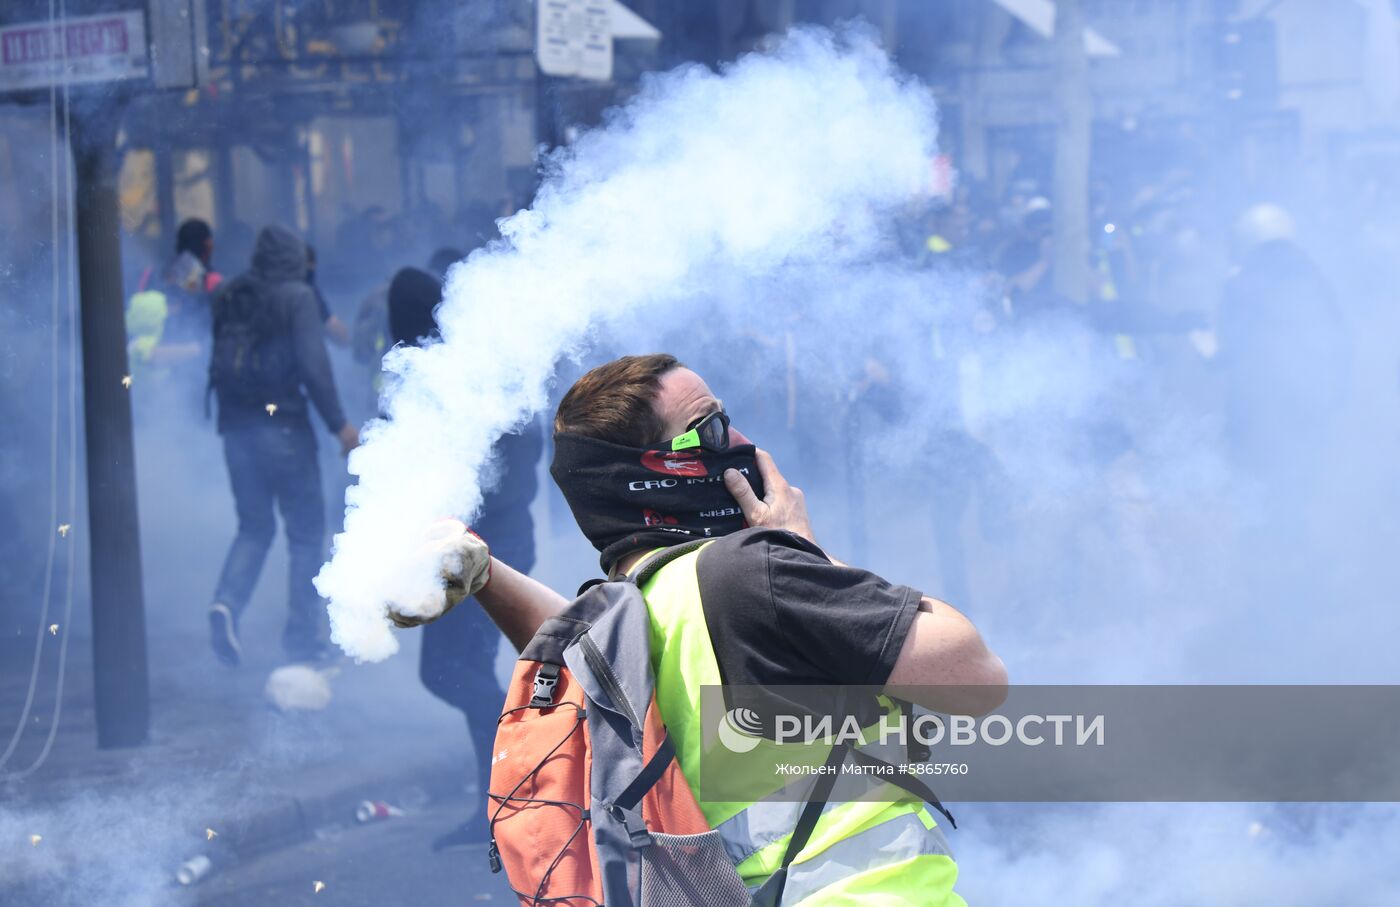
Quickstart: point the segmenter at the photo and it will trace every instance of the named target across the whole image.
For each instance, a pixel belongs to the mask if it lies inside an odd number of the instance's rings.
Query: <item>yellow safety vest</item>
[[[704,546],[663,566],[642,588],[650,614],[651,654],[657,705],[675,745],[678,763],[711,827],[719,832],[728,855],[751,892],[757,889],[780,865],[803,803],[762,800],[753,802],[708,802],[702,799],[699,781],[702,746],[701,688],[722,683],[702,604],[695,564]],[[808,842],[792,862],[783,894],[783,907],[849,904],[916,903],[933,907],[966,907],[962,898],[953,891],[958,869],[943,833],[923,802],[910,795],[888,802],[829,802]]]
[[[125,314],[125,322],[128,339],[128,355],[129,365],[133,373],[152,373],[158,371],[151,364],[152,353],[162,340],[164,327],[169,313],[169,306],[165,294],[157,290],[143,290],[132,296]]]

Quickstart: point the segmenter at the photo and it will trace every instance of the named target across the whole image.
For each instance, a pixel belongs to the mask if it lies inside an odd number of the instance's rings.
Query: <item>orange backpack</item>
[[[503,869],[522,905],[675,907],[749,905],[752,898],[726,854],[718,832],[711,830],[675,759],[674,748],[657,709],[651,665],[648,607],[639,589],[664,565],[696,548],[700,542],[670,548],[653,556],[625,580],[600,582],[586,589],[563,614],[545,622],[519,657],[498,725],[487,806],[491,837],[488,854],[493,872]]]

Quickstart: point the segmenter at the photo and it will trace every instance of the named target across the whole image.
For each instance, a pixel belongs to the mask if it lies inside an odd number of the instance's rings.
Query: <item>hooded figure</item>
[[[478,790],[486,792],[501,695],[492,667],[502,635],[474,601],[454,608],[435,622],[424,626],[419,675],[428,691],[464,713],[477,759]],[[529,509],[538,489],[536,466],[543,452],[543,434],[540,424],[534,420],[516,432],[502,437],[495,445],[481,509],[473,523],[474,531],[488,542],[494,556],[515,569],[528,574],[535,560],[533,520]],[[388,290],[388,319],[394,344],[420,345],[435,340],[438,330],[434,313],[443,293],[440,278],[417,268],[405,267],[395,275]],[[434,850],[486,842],[488,826],[477,817],[434,841]]]
[[[296,660],[320,660],[331,653],[320,637],[324,611],[312,581],[324,557],[325,509],[315,438],[308,413],[308,397],[346,453],[358,443],[358,434],[342,413],[323,340],[322,325],[315,296],[305,281],[307,262],[304,244],[291,230],[271,225],[260,232],[249,271],[221,285],[213,300],[214,340],[209,369],[209,388],[218,398],[218,422],[238,518],[238,532],[230,548],[210,608],[211,641],[217,656],[228,665],[237,665],[242,657],[237,625],[258,578],[275,533],[274,506],[281,512],[289,546],[289,617],[283,637],[284,649]]]
[[[215,294],[213,308],[215,345],[210,365],[210,384],[219,401],[219,429],[222,434],[232,427],[266,419],[266,407],[271,403],[282,416],[306,416],[308,396],[332,433],[340,433],[345,423],[323,339],[321,318],[314,292],[305,282],[307,263],[305,245],[295,233],[274,224],[260,231],[249,271],[222,286]]]
[[[1337,304],[1335,291],[1325,275],[1294,239],[1294,222],[1285,210],[1272,205],[1259,205],[1247,211],[1236,226],[1237,269],[1225,284],[1219,312],[1220,363],[1225,379],[1225,432],[1234,464],[1268,487],[1275,506],[1290,498],[1300,507],[1320,475],[1333,424],[1347,397],[1352,345]],[[1298,523],[1302,517],[1292,512],[1279,523]]]

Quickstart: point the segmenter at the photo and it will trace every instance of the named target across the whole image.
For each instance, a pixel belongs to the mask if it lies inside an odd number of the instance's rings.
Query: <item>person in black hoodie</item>
[[[419,677],[431,693],[464,713],[477,759],[478,790],[483,798],[488,787],[490,759],[503,696],[492,670],[501,634],[480,607],[458,606],[423,629]],[[529,509],[538,488],[536,466],[543,452],[543,431],[537,419],[497,441],[492,454],[494,484],[485,492],[482,506],[473,524],[474,531],[489,543],[494,556],[522,573],[528,573],[535,560],[533,520]],[[404,267],[393,277],[388,293],[390,337],[394,343],[418,345],[438,334],[434,311],[442,295],[441,279],[418,268]],[[433,841],[434,851],[488,841],[487,823],[479,816]]]
[[[313,405],[346,454],[358,444],[358,431],[343,415],[324,342],[322,320],[313,290],[305,281],[308,263],[305,245],[291,230],[273,225],[260,232],[249,271],[221,285],[212,300],[213,338],[208,387],[218,402],[218,430],[221,435],[238,518],[238,532],[228,552],[210,607],[211,640],[216,655],[227,664],[237,665],[242,657],[237,624],[256,584],[275,533],[274,504],[281,512],[289,548],[289,615],[283,636],[284,649],[296,660],[321,660],[331,652],[321,636],[323,606],[312,582],[324,558],[325,506],[309,409]]]
[[[1262,204],[1249,208],[1235,225],[1236,268],[1224,284],[1217,320],[1218,353],[1216,358],[1224,380],[1224,441],[1233,466],[1263,491],[1263,509],[1274,532],[1296,536],[1309,524],[1309,506],[1323,476],[1336,419],[1348,400],[1353,345],[1330,281],[1295,238],[1297,226],[1289,213],[1276,205]]]

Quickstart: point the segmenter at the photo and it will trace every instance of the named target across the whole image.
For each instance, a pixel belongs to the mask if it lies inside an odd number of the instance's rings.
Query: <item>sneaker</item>
[[[235,619],[229,607],[221,603],[216,603],[210,606],[209,615],[212,648],[221,662],[232,667],[238,666],[241,660],[241,648],[238,637]]]
[[[475,817],[452,830],[434,839],[432,843],[432,851],[436,853],[441,851],[483,845],[487,844],[489,839],[488,827],[484,817]]]

